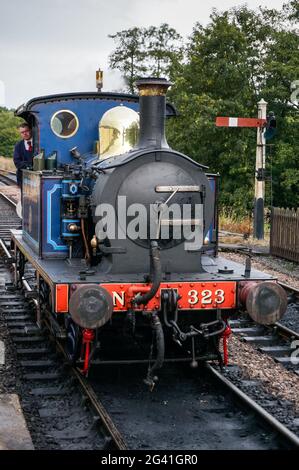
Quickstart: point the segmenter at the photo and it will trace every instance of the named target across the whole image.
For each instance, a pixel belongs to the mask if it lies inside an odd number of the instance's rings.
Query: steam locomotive
[[[175,118],[175,107],[165,101],[169,83],[165,79],[149,78],[137,81],[139,96],[113,93],[71,93],[34,98],[15,112],[32,127],[34,146],[33,169],[23,170],[22,207],[23,213],[22,230],[11,230],[11,239],[15,262],[15,277],[17,284],[21,285],[27,261],[36,269],[37,324],[47,322],[55,336],[64,344],[70,359],[86,376],[92,364],[141,363],[149,364],[145,381],[152,387],[157,379],[156,372],[165,362],[184,361],[196,368],[198,361],[212,360],[227,363],[227,338],[230,333],[229,318],[241,310],[246,310],[254,320],[262,324],[274,323],[286,310],[286,296],[282,288],[267,274],[253,270],[247,262],[245,266],[225,260],[218,256],[218,220],[217,213],[218,175],[209,173],[207,167],[170,148],[165,137],[165,118]]]

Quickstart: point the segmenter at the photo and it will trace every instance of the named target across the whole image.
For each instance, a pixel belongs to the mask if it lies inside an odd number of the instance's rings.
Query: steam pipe
[[[163,328],[159,318],[157,314],[153,312],[152,317],[152,327],[154,331],[156,339],[157,355],[156,359],[153,365],[148,369],[148,373],[146,378],[144,382],[152,387],[157,379],[153,374],[155,370],[161,368],[163,364],[165,356],[165,342]]]
[[[149,291],[142,295],[137,295],[135,299],[134,298],[134,303],[138,305],[142,304],[145,305],[154,297],[159,288],[162,278],[162,272],[160,256],[160,250],[157,241],[151,241],[150,253],[153,279],[152,285]]]

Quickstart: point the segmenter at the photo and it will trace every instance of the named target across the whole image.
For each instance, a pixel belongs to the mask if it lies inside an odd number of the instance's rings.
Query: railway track
[[[11,276],[7,270],[6,275],[7,282],[5,288],[0,288],[0,307],[15,346],[20,365],[23,371],[24,387],[28,395],[24,400],[31,403],[32,407],[37,408],[34,402],[42,397],[48,405],[40,409],[37,421],[52,419],[64,399],[64,407],[72,407],[72,402],[77,403],[77,408],[73,407],[78,417],[78,423],[73,423],[74,429],[83,422],[86,428],[77,433],[77,439],[67,428],[65,434],[55,431],[55,427],[49,431],[54,449],[60,440],[67,443],[65,448],[71,448],[70,439],[75,442],[79,439],[93,443],[92,449],[114,448],[122,450],[126,448],[125,444],[109,416],[99,400],[97,400],[89,384],[74,367],[68,366],[66,370],[62,370],[61,364],[67,364],[66,354],[60,344],[53,345],[53,341],[48,335],[51,326],[45,323],[41,329],[36,325],[34,315],[35,299],[26,299],[34,287],[35,271],[29,265],[22,281],[24,293],[14,288],[11,282]],[[21,222],[15,211],[16,203],[0,191],[0,210],[1,218],[0,241],[0,251],[2,255],[0,262],[0,271],[3,275],[8,264],[12,263],[12,256],[9,250],[10,229],[19,227]],[[93,411],[87,411],[92,416],[86,417],[81,408],[82,392],[84,396],[83,402],[89,402]],[[100,422],[101,434],[100,438],[96,440],[95,431]],[[74,379],[80,386],[73,392],[71,386],[66,384],[73,384]],[[59,397],[56,403],[54,397]],[[61,383],[65,384],[63,389]],[[54,425],[59,427],[59,423]]]
[[[15,228],[14,222],[18,219],[18,227],[20,224],[20,219],[16,216],[15,212],[17,204],[17,198],[16,194],[18,193],[16,182],[16,177],[14,173],[5,171],[0,169],[0,199],[2,202],[0,208],[4,209],[3,217],[1,223],[1,228],[8,225],[8,221],[5,217],[5,213],[9,212],[8,206],[9,207],[14,210],[10,211],[12,217],[12,226],[9,228]],[[16,188],[17,192],[13,191],[11,192],[6,190],[9,188]],[[0,238],[4,238],[2,233],[0,230]]]
[[[214,367],[208,364],[206,366],[212,375],[233,393],[237,397],[250,409],[254,411],[259,417],[269,424],[272,429],[276,430],[278,434],[288,442],[293,444],[295,448],[299,448],[299,437],[293,433],[285,426],[281,423],[269,413],[255,401],[251,398],[245,393],[233,384],[229,379],[225,377]]]
[[[22,371],[22,403],[27,417],[34,418],[34,425],[29,425],[34,441],[38,448],[43,448],[44,443],[40,441],[39,433],[47,434],[49,447],[55,449],[104,449],[169,448],[188,449],[191,444],[191,449],[206,448],[227,448],[228,442],[234,442],[234,448],[248,448],[247,445],[263,449],[270,448],[299,447],[299,438],[264,410],[253,404],[251,399],[238,389],[216,369],[208,365],[208,372],[222,384],[214,397],[214,387],[192,388],[189,382],[184,386],[183,380],[178,384],[176,373],[173,378],[174,383],[164,387],[159,385],[157,395],[150,394],[140,382],[140,374],[138,374],[138,394],[133,393],[132,389],[126,392],[127,383],[120,383],[121,396],[114,395],[114,383],[108,391],[101,388],[103,380],[93,379],[87,381],[78,370],[69,364],[61,343],[55,342],[50,334],[51,326],[45,321],[40,329],[36,324],[34,300],[29,292],[35,287],[33,267],[27,266],[23,281],[23,291],[14,289],[8,270],[6,286],[0,286],[0,308],[11,336],[19,366]],[[13,213],[13,205],[4,199],[0,199],[0,211],[4,225],[0,249],[7,258],[11,256],[8,247],[9,230],[13,223],[20,224],[19,219]],[[228,435],[227,442],[222,442],[220,437],[212,426],[203,440],[198,439],[199,434],[200,419],[206,419],[208,423],[223,423],[227,428]],[[177,422],[174,439],[167,440],[173,429],[172,419],[178,420],[176,414],[182,405],[182,401],[188,404],[181,429]],[[233,432],[227,415],[228,411],[227,398],[223,407],[223,386],[230,389],[230,394],[238,398],[229,402],[229,412],[233,417]],[[166,414],[166,421],[160,421],[155,402],[164,409],[169,400],[173,402]],[[190,415],[198,404],[198,396],[210,405],[210,409],[204,406],[190,422]],[[251,408],[250,416],[237,404],[241,397]],[[143,426],[144,440],[140,439],[132,429],[136,425],[138,431],[138,423]],[[163,429],[164,440],[158,442],[156,428]],[[0,271],[4,272],[7,266],[3,256],[0,262]],[[173,398],[170,394],[174,386],[180,396]],[[252,442],[245,439],[252,433],[256,436]],[[130,399],[130,405],[126,416],[126,400]],[[151,440],[147,437],[152,425]],[[136,423],[133,409],[137,409]],[[263,427],[267,421],[267,434]],[[145,412],[144,421],[140,418]],[[133,390],[136,383],[133,379]],[[222,434],[222,428],[218,431]]]
[[[206,376],[186,377],[178,383],[176,370],[159,385],[154,393],[149,393],[140,380],[140,373],[128,372],[129,368],[114,371],[120,378],[119,384],[111,371],[101,372],[101,381],[97,374],[88,381],[73,367],[66,363],[64,349],[52,339],[47,328],[38,329],[34,321],[33,310],[30,306],[31,301],[7,283],[5,290],[1,290],[0,308],[10,332],[22,374],[22,393],[21,400],[25,411],[30,419],[34,418],[35,427],[30,426],[34,443],[39,447],[39,432],[47,433],[49,449],[116,449],[120,450],[133,449],[172,449],[231,448],[257,448],[261,449],[276,448],[299,448],[299,438],[254,403],[215,368],[207,364],[209,372],[219,384],[217,388]],[[198,431],[202,420],[210,424],[205,428],[205,437]],[[181,422],[177,421],[177,411],[183,407],[184,411],[180,413]],[[240,396],[246,405],[246,411],[239,402]],[[216,431],[219,423],[219,419],[223,425]],[[99,400],[99,396],[103,396],[104,404]],[[223,429],[227,434],[223,441]],[[172,426],[175,419],[175,430]],[[142,428],[139,434],[138,427]]]
[[[0,306],[10,333],[23,374],[22,401],[26,403],[24,408],[32,418],[32,410],[37,408],[38,414],[35,418],[37,422],[42,421],[38,428],[46,426],[50,447],[69,449],[75,448],[104,449],[119,449],[136,448],[130,434],[130,417],[121,413],[121,422],[114,423],[113,415],[115,403],[108,402],[106,407],[100,400],[99,395],[107,396],[101,389],[97,389],[99,383],[98,379],[88,382],[77,369],[67,364],[66,355],[60,343],[55,343],[49,334],[48,328],[39,329],[34,320],[34,307],[26,297],[7,283],[5,289],[0,291]],[[263,437],[265,430],[254,424],[256,438],[255,446],[265,449],[271,441],[270,448],[299,447],[299,439],[284,426],[256,405],[229,381],[213,368],[207,366],[217,379],[222,381],[238,399],[242,397],[257,417],[260,423],[266,421],[268,426],[268,437],[265,443]],[[244,448],[244,436],[248,436],[252,430],[252,419],[242,412],[241,422],[234,422],[234,427],[241,430],[240,441],[234,440],[235,448]],[[241,413],[239,405],[233,404],[228,408],[226,404],[222,411],[225,423],[228,409],[237,417]],[[218,398],[213,398],[210,413],[219,420]],[[140,406],[138,395],[125,393],[122,386],[124,394],[131,396],[131,408]],[[29,269],[26,277],[27,287],[25,291],[30,292],[30,278],[32,274]],[[121,396],[117,398],[119,414],[119,407],[123,408]],[[171,426],[167,432],[167,422],[162,422],[167,435],[171,430]],[[89,404],[88,409],[82,410],[82,403]],[[278,441],[273,437],[278,431],[280,436]],[[146,443],[142,442],[139,448],[147,448]],[[38,445],[38,436],[33,436]],[[147,398],[152,395],[146,390]],[[210,400],[211,389],[207,394]],[[194,401],[194,389],[191,394]],[[203,396],[203,392],[199,390],[199,395]],[[188,404],[188,392],[185,399]],[[125,420],[129,430],[123,424]],[[144,385],[140,384],[145,394]],[[179,385],[184,388],[182,380]],[[108,393],[110,399],[113,394]],[[173,416],[172,409],[169,414]],[[275,429],[274,435],[271,429]]]
[[[215,366],[207,364],[206,369],[191,370],[185,367],[175,365],[168,367],[160,377],[160,384],[150,395],[139,380],[136,384],[136,377],[142,373],[141,368],[137,372],[128,367],[103,370],[101,384],[92,379],[92,384],[97,392],[102,394],[104,402],[113,416],[116,423],[127,438],[129,448],[138,449],[150,448],[155,449],[245,449],[280,448],[285,445],[289,448],[299,448],[299,438],[275,419],[238,387]],[[273,434],[279,437],[278,441],[273,441]]]
[[[221,237],[230,236],[234,236],[246,238],[248,236],[249,232],[239,233],[222,230],[219,230],[219,236]]]
[[[10,171],[0,169],[0,183],[1,183],[8,186],[15,185],[17,184],[16,177],[15,173]]]
[[[25,412],[30,418],[34,417],[34,427],[28,423],[34,442],[37,447],[41,446],[39,433],[41,429],[46,429],[49,447],[53,449],[117,449],[122,450],[126,449],[125,443],[108,414],[88,383],[75,368],[69,364],[63,349],[60,344],[54,341],[50,333],[50,326],[45,321],[40,329],[35,322],[35,306],[32,298],[26,296],[32,289],[30,285],[34,284],[34,272],[28,267],[23,280],[23,292],[15,288],[8,280],[5,287],[0,289],[0,310],[9,331],[16,355],[17,362],[22,372],[22,390],[21,401]]]
[[[2,249],[5,247],[3,246],[9,247],[10,243],[10,229],[16,229],[20,228],[21,221],[19,217],[17,216],[16,211],[16,202],[11,198],[7,195],[0,191],[0,212],[1,216],[0,233],[0,237]],[[8,255],[7,250],[5,255]]]
[[[232,332],[242,338],[243,341],[255,347],[261,352],[270,356],[276,361],[288,369],[293,371],[299,376],[299,366],[298,359],[294,358],[294,353],[297,349],[299,340],[299,332],[286,326],[280,322],[276,322],[275,325],[267,326],[258,325],[248,316],[243,314],[240,318],[230,321]],[[286,291],[288,295],[288,304],[296,304],[296,309],[299,310],[299,289],[284,283],[278,282]]]
[[[286,291],[291,297],[288,301],[292,301],[296,303],[299,303],[299,289],[298,289],[293,286],[291,286],[288,284],[278,281],[278,282]]]
[[[293,352],[298,348],[299,333],[286,327],[278,322],[272,326],[263,326],[255,324],[250,318],[239,318],[241,319],[231,320],[230,323],[233,333],[242,339],[246,343],[251,345],[256,348],[259,352],[269,355],[278,363],[299,375],[299,367],[298,360],[294,360]]]

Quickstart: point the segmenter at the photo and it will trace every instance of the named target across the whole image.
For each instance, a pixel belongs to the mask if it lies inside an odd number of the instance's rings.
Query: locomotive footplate
[[[124,312],[132,309],[132,300],[140,293],[146,293],[152,285],[141,281],[146,273],[138,275],[130,273],[122,276],[124,283],[119,275],[112,274],[96,269],[92,270],[84,280],[81,275],[82,265],[81,260],[74,259],[71,263],[64,259],[43,259],[38,256],[22,237],[22,230],[11,230],[14,256],[19,250],[36,270],[40,277],[45,280],[51,290],[56,313],[67,313],[69,309],[69,296],[74,288],[87,284],[96,284],[102,286],[111,294],[113,301],[113,311],[118,312]],[[178,308],[181,311],[225,309],[237,309],[237,285],[244,280],[244,266],[229,260],[219,257],[215,259],[204,255],[203,260],[204,271],[186,274],[184,279],[180,280],[180,274],[171,272],[171,279],[162,282],[159,289],[154,297],[146,306],[133,306],[137,310],[157,311],[161,309],[161,295],[165,289],[175,289],[179,295]],[[273,280],[273,276],[251,269],[250,275],[246,277],[246,281],[260,281]],[[218,269],[223,267],[234,270],[233,274],[219,273]]]

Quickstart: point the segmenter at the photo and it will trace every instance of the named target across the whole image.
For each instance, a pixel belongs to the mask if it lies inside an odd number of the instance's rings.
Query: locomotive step
[[[286,356],[290,355],[293,350],[288,346],[267,346],[263,347],[260,347],[259,350],[260,351],[265,353],[271,356]]]

